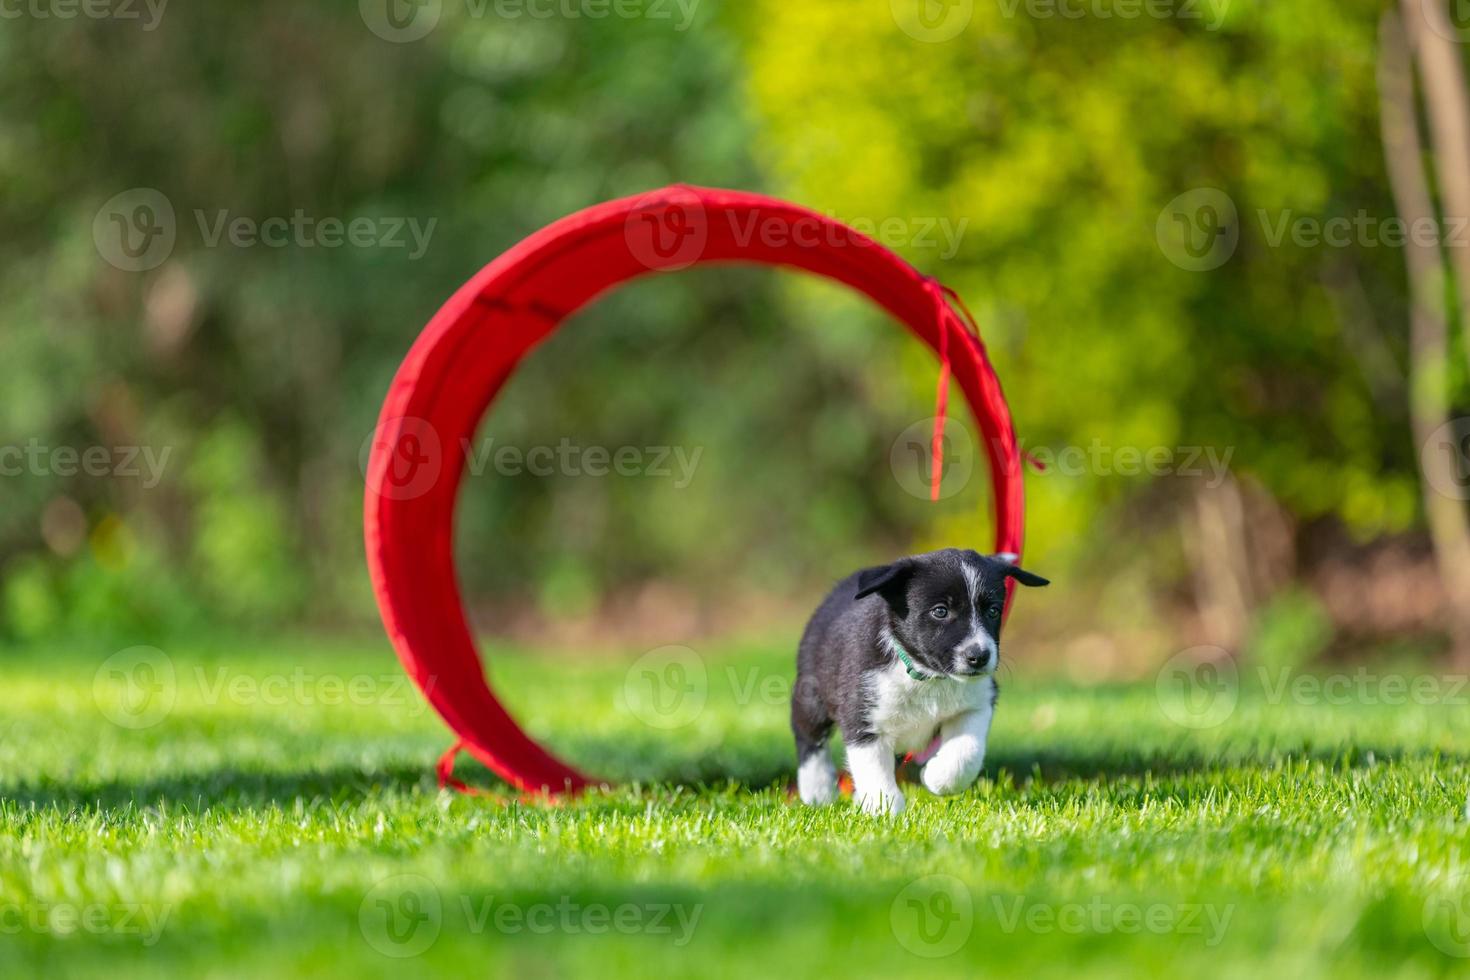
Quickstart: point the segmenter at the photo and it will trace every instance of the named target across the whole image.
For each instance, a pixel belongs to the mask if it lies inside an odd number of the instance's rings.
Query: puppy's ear
[[[878,593],[899,616],[907,615],[906,594],[908,584],[914,570],[913,562],[902,560],[888,565],[865,569],[858,574],[858,588],[854,598],[859,599]]]
[[[1019,555],[1012,552],[999,552],[990,557],[1006,566],[1003,573],[1007,577],[1013,578],[1022,584],[1031,587],[1046,586],[1050,584],[1049,580],[1024,570],[1018,566]]]
[[[1006,576],[1014,579],[1021,584],[1030,587],[1046,586],[1050,584],[1049,580],[1013,565],[1009,565],[1004,572]]]

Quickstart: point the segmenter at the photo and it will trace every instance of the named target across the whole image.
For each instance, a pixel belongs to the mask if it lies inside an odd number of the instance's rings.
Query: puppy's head
[[[872,596],[886,605],[888,635],[883,642],[897,641],[920,668],[936,675],[971,677],[993,674],[999,663],[999,639],[1007,578],[1028,586],[1045,586],[1049,581],[1015,566],[1015,555],[984,556],[972,550],[948,549],[903,559],[859,573],[856,600]]]

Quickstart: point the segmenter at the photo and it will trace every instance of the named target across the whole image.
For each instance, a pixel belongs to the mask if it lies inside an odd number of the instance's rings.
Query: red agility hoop
[[[368,563],[383,623],[405,669],[460,741],[439,761],[440,784],[468,789],[452,777],[453,757],[461,747],[523,793],[556,794],[603,782],[584,775],[546,751],[519,727],[491,691],[464,613],[453,555],[453,526],[465,459],[459,447],[471,439],[492,401],[523,356],[572,314],[612,287],[645,275],[714,262],[744,262],[798,269],[840,282],[869,296],[940,354],[942,366],[935,447],[938,451],[947,380],[951,373],[974,410],[991,468],[997,552],[1022,552],[1023,492],[1019,453],[1007,404],[980,340],[950,302],[959,298],[888,249],[836,220],[781,200],[750,193],[677,186],[592,207],[547,226],[493,261],[451,297],[426,326],[398,370],[383,406],[366,470],[365,537]]]

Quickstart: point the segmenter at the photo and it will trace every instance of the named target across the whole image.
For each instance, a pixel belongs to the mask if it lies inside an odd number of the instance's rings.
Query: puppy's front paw
[[[964,791],[976,781],[980,768],[972,764],[971,760],[947,757],[941,752],[932,759],[923,768],[921,778],[924,785],[929,791],[937,795],[950,795]]]
[[[803,803],[814,806],[823,806],[834,802],[838,796],[838,782],[836,770],[830,758],[823,753],[812,756],[801,764],[798,771],[798,794]]]
[[[879,793],[861,793],[855,795],[855,801],[864,812],[870,815],[895,815],[903,812],[906,806],[906,801],[902,793],[895,790]]]

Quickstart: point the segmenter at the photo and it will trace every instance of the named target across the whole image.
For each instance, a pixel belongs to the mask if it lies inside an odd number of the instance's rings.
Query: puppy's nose
[[[984,669],[987,665],[990,658],[989,651],[978,651],[970,653],[966,656],[966,662],[969,669],[977,671]]]

